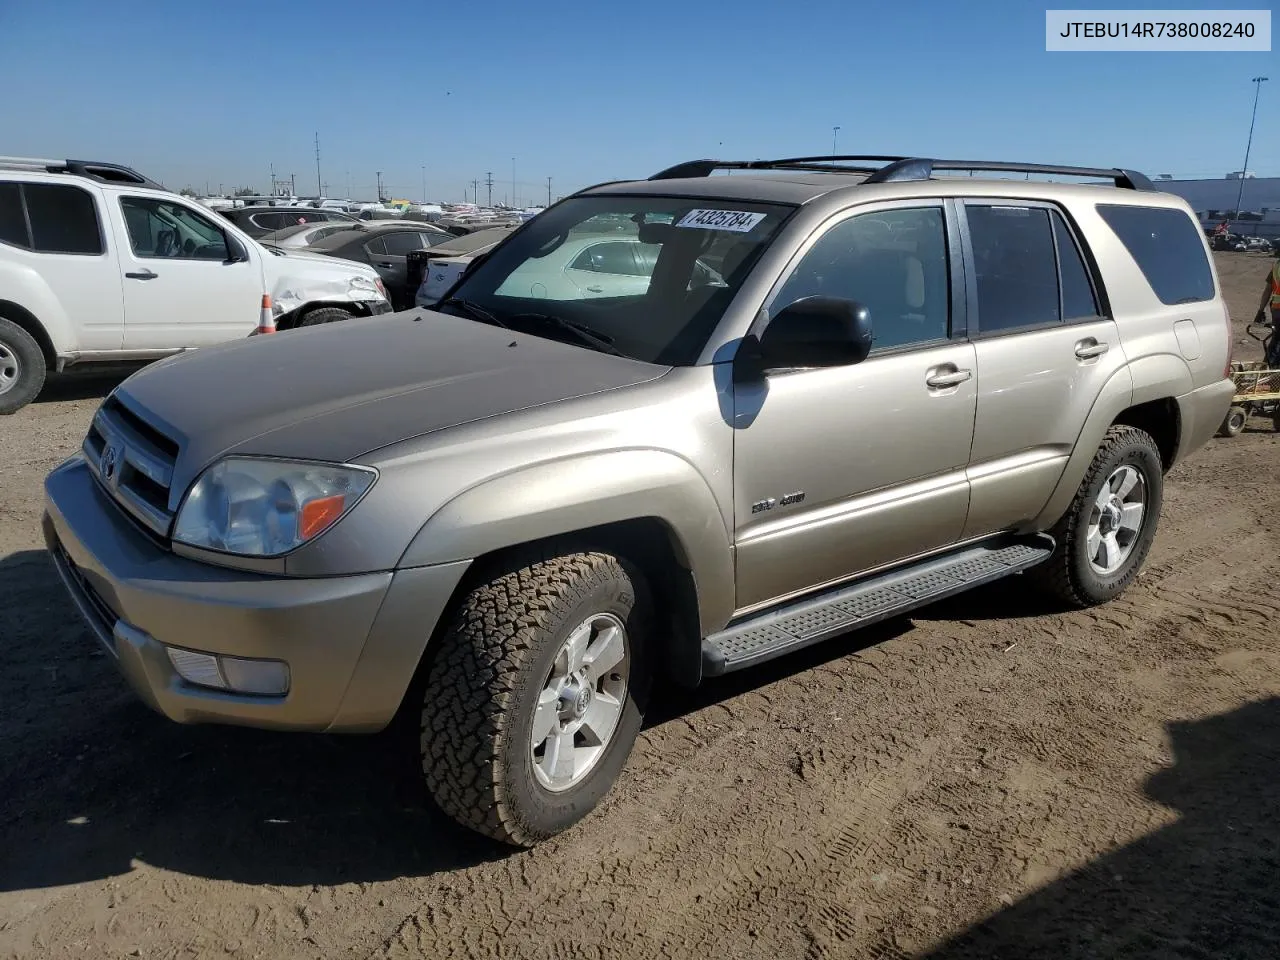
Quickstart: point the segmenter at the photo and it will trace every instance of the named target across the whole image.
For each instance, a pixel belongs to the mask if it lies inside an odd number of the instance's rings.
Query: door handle
[[[141,272],[126,272],[124,277],[128,278],[142,280],[149,280],[158,277],[158,274],[148,269]]]
[[[958,369],[953,371],[936,373],[927,377],[925,382],[930,389],[942,389],[956,386],[972,378],[972,371],[967,369]]]
[[[585,288],[588,292],[597,293],[603,293],[603,288],[599,286],[589,286]]]
[[[1096,358],[1106,353],[1109,349],[1109,344],[1090,339],[1078,342],[1075,351],[1075,356],[1079,359],[1084,360]]]
[[[390,262],[377,262],[376,266],[386,269],[394,269],[394,264]]]

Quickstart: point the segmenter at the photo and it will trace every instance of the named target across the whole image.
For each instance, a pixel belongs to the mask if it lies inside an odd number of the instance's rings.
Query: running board
[[[750,617],[702,640],[703,676],[715,676],[752,666],[857,628],[862,628],[1031,567],[1049,558],[1054,546],[1053,538],[1042,534],[1016,539],[990,542],[932,558]]]

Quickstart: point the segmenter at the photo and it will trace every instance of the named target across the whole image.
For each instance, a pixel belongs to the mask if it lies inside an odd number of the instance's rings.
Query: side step
[[[749,667],[857,628],[862,628],[1031,567],[1049,558],[1055,544],[1051,537],[1040,534],[1014,540],[1005,539],[966,548],[835,589],[743,620],[702,641],[703,676],[715,676]]]

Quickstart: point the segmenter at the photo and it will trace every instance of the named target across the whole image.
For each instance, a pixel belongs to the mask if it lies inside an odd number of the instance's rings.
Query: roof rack
[[[1099,168],[992,161],[968,161],[896,156],[842,155],[788,158],[773,160],[735,161],[701,160],[688,161],[663,170],[648,179],[653,180],[708,176],[716,170],[752,169],[767,170],[799,170],[816,172],[867,173],[866,184],[929,180],[937,170],[977,172],[981,171],[1004,172],[1110,179],[1117,188],[1137,190],[1156,190],[1149,178],[1138,172],[1121,168]],[[861,165],[867,161],[885,164],[877,167]],[[860,165],[849,165],[850,160]]]
[[[156,189],[164,189],[161,185],[144,176],[131,168],[122,165],[98,161],[0,156],[0,168],[13,169],[24,169],[85,177],[106,183],[128,184]]]

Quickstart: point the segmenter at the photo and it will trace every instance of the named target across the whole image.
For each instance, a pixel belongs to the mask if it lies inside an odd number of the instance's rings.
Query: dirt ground
[[[1280,437],[1263,421],[1233,440],[1214,440],[1170,475],[1158,539],[1143,577],[1119,602],[1089,612],[1054,613],[1010,581],[687,694],[662,696],[614,793],[581,827],[530,852],[507,853],[453,826],[432,810],[395,734],[366,738],[295,736],[171,724],[140,706],[86,633],[39,546],[40,480],[77,445],[112,378],[59,382],[42,401],[0,424],[0,957],[210,958],[602,957],[935,958],[1275,957],[1280,933]],[[1218,267],[1240,330],[1237,357],[1259,355],[1241,331],[1256,307],[1268,258],[1219,253]]]

